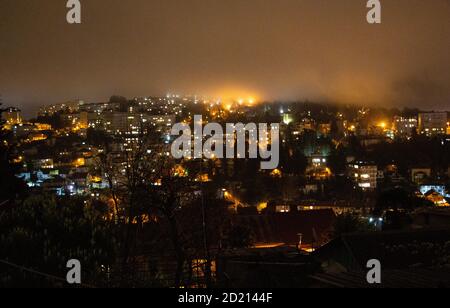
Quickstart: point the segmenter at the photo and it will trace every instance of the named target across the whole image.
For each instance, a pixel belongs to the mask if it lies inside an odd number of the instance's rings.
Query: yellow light
[[[257,211],[260,213],[265,209],[267,208],[268,204],[268,202],[262,202],[260,203],[259,203],[257,207]]]
[[[172,170],[172,172],[173,176],[178,177],[186,177],[188,176],[188,172],[184,167],[180,165],[176,165]]]
[[[201,174],[197,176],[195,180],[197,182],[209,182],[211,181],[208,175],[209,174]]]
[[[233,85],[225,85],[227,86],[214,90],[213,97],[220,97],[222,102],[234,102],[240,105],[251,105],[256,104],[259,99],[260,99],[260,95],[253,89],[246,89],[239,86]]]
[[[94,183],[98,183],[102,182],[102,178],[98,176],[90,176],[90,181]]]
[[[282,177],[282,173],[281,170],[277,169],[275,169],[271,172],[271,176],[274,177]]]
[[[83,158],[77,158],[79,159],[75,160],[74,165],[73,163],[74,167],[81,167],[85,165],[85,159]]]

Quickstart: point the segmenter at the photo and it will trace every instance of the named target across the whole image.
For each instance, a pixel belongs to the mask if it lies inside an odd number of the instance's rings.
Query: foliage
[[[99,277],[101,267],[105,268],[113,264],[115,256],[116,243],[112,224],[104,218],[102,210],[97,206],[87,204],[81,199],[76,198],[64,199],[57,199],[42,195],[38,195],[27,198],[22,204],[17,204],[13,207],[0,212],[0,258],[25,267],[34,269],[60,277],[65,277],[67,260],[76,259],[81,260],[83,272],[94,281]],[[31,280],[26,282],[32,284]]]
[[[233,248],[247,248],[252,246],[253,242],[253,236],[251,228],[249,226],[241,224],[237,224],[239,225],[234,225],[230,228],[225,236],[226,240],[225,243],[226,247]]]
[[[413,192],[399,187],[394,188],[386,190],[381,192],[378,197],[376,207],[378,211],[382,210],[391,209],[396,210],[400,209],[407,210],[413,210],[420,207],[432,206],[433,204],[424,199],[419,198],[415,196]]]
[[[64,128],[67,123],[64,123],[64,122],[61,116],[61,113],[55,113],[51,115],[41,115],[36,118],[37,119],[31,120],[31,122],[38,123],[47,124],[51,125],[53,129],[60,129]]]
[[[96,129],[92,128],[88,128],[87,131],[86,139],[89,145],[90,144],[96,146],[104,146],[108,145],[111,141],[111,139],[110,135],[106,133],[106,131]]]
[[[374,227],[366,221],[362,219],[355,213],[343,213],[345,214],[338,215],[335,222],[333,229],[333,236],[336,238],[344,234],[351,233],[365,232],[370,231],[374,231]]]
[[[0,118],[0,186],[0,206],[4,203],[10,201],[19,197],[23,197],[26,193],[27,188],[24,182],[15,177],[16,166],[11,163],[11,155],[12,149],[11,142],[10,133],[3,128],[4,122],[2,118]],[[3,111],[0,107],[0,115]],[[0,106],[1,108],[1,101]]]
[[[436,243],[428,242],[413,242],[408,244],[394,245],[385,245],[384,249],[391,259],[397,262],[408,262],[408,264],[425,265],[429,267],[437,267],[450,266],[450,242],[441,243],[437,242]]]

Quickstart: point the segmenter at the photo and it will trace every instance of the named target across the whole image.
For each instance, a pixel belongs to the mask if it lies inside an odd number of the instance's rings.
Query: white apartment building
[[[352,178],[356,185],[364,191],[372,191],[376,189],[377,185],[378,168],[375,164],[364,162],[358,161],[350,164],[348,167],[349,176]]]
[[[447,121],[448,121],[446,112],[434,112],[432,113],[420,113],[418,121],[419,127],[419,132],[424,135],[431,136],[437,135],[446,134],[447,128]]]

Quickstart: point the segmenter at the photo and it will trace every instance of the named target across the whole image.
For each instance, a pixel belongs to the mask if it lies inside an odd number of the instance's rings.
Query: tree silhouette
[[[11,141],[11,133],[4,128],[5,121],[3,120],[2,113],[7,110],[1,108],[2,104],[0,97],[0,175],[0,211],[2,205],[22,197],[26,194],[27,188],[23,182],[15,176],[18,167],[11,164],[12,152],[14,149],[14,145]]]

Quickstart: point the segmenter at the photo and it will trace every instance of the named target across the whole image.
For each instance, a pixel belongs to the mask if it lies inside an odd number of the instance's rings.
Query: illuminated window
[[[279,213],[289,213],[290,211],[290,206],[282,205],[280,206],[276,206],[276,212]]]

